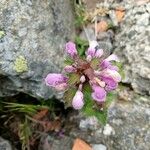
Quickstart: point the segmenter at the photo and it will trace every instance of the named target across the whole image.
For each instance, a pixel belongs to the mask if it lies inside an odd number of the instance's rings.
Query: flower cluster
[[[104,56],[104,51],[98,47],[98,43],[95,41],[91,41],[89,44],[89,48],[87,49],[85,53],[85,57],[79,57],[77,49],[75,43],[71,42],[67,42],[65,49],[66,53],[68,56],[72,61],[71,65],[66,65],[64,69],[66,73],[65,75],[61,74],[52,73],[48,74],[46,78],[45,77],[45,82],[47,86],[53,87],[57,90],[66,90],[70,88],[70,86],[75,86],[76,88],[76,92],[72,100],[72,106],[76,109],[81,109],[84,105],[84,99],[83,88],[84,84],[88,83],[91,87],[92,90],[91,95],[92,99],[90,100],[94,100],[96,103],[101,104],[105,102],[106,100],[107,93],[117,88],[118,84],[121,80],[121,76],[118,72],[118,67],[113,65],[115,60],[117,62],[119,61],[116,55],[112,54],[106,58]],[[79,82],[75,82],[74,85],[69,85],[69,80],[70,74],[74,74],[78,76],[79,78]]]

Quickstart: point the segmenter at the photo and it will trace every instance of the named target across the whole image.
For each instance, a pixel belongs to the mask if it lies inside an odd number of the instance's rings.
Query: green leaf
[[[64,100],[67,106],[70,107],[72,105],[72,101],[75,94],[77,90],[76,88],[72,88],[70,87],[64,94]]]
[[[1,30],[0,31],[0,39],[4,37],[5,36],[5,32]]]
[[[84,40],[79,37],[77,37],[76,36],[75,41],[77,48],[79,56],[84,56],[85,54],[85,52],[89,44],[88,41]]]
[[[72,59],[67,57],[66,59],[65,57],[64,64],[67,65],[72,65],[74,63],[74,59],[73,61]]]
[[[117,96],[116,93],[108,93],[107,96],[106,100],[104,104],[104,108],[107,109],[108,109],[108,108],[112,102],[116,99]]]
[[[90,83],[86,83],[83,87],[84,99],[84,103],[85,103],[83,108],[82,111],[85,116],[94,116],[98,119],[101,124],[105,125],[107,121],[107,109],[105,109],[102,111],[101,111],[96,108],[99,108],[94,106],[98,106],[97,105],[94,100],[93,100],[91,96],[92,90],[89,84]]]
[[[95,112],[95,115],[101,124],[102,123],[104,126],[107,122],[107,110],[103,110],[105,111],[99,111]]]
[[[124,69],[123,68],[123,64],[120,62],[113,62],[113,64],[119,68],[119,73],[121,76],[123,80],[125,77]]]
[[[78,84],[80,81],[80,75],[76,73],[71,73],[73,74],[69,74],[69,80],[68,81],[69,85],[71,85]]]

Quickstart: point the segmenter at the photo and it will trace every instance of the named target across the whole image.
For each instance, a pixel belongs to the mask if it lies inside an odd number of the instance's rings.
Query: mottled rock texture
[[[0,3],[0,97],[7,96],[15,95],[19,92],[23,92],[29,94],[33,96],[42,98],[47,99],[53,96],[54,92],[43,84],[43,78],[50,72],[61,72],[64,53],[63,49],[65,42],[73,37],[74,33],[74,26],[72,8],[69,0],[58,0],[60,1],[52,0],[1,0]]]
[[[89,131],[88,129],[89,132],[77,129],[73,129],[69,132],[71,136],[81,138],[89,143],[94,144],[104,144],[107,148],[109,150],[149,150],[150,144],[149,142],[150,138],[150,130],[149,132],[150,124],[150,108],[149,97],[145,97],[137,95],[133,96],[133,92],[126,100],[121,99],[121,97],[109,108],[108,119],[108,123],[105,127],[101,126],[94,130],[96,131]],[[122,96],[125,98],[123,95]],[[132,99],[131,101],[129,100]]]
[[[10,142],[0,137],[0,150],[12,150],[12,147],[10,143],[8,143]]]
[[[125,17],[121,23],[120,26],[120,30],[118,30],[116,35],[114,45],[115,43],[115,52],[119,55],[121,59],[124,64],[125,78],[123,82],[131,84],[135,92],[142,94],[150,94],[150,41],[150,17],[149,12],[150,8],[150,4],[149,2],[138,5],[138,0],[130,4],[126,3],[130,1],[126,1],[125,0],[124,5],[126,9],[125,13]]]

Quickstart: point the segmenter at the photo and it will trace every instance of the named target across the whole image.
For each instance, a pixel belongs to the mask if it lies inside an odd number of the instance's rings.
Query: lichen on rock
[[[5,33],[4,31],[0,30],[0,39],[4,37]]]
[[[14,63],[14,69],[17,73],[21,73],[27,71],[28,69],[27,61],[24,56],[19,55],[21,56],[17,57]]]

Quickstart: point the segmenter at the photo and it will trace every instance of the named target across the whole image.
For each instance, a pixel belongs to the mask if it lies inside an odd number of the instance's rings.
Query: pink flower
[[[101,75],[99,76],[104,77],[110,77],[116,82],[120,82],[121,81],[121,77],[119,73],[115,70],[108,69],[104,69],[101,73]]]
[[[78,55],[77,54],[76,46],[73,42],[69,41],[71,42],[66,43],[65,49],[67,54],[71,57],[73,58]]]
[[[101,68],[104,69],[110,66],[111,64],[109,61],[105,60],[103,60],[100,65]]]
[[[109,61],[114,61],[119,62],[119,61],[118,57],[114,54],[112,54],[104,60]]]
[[[98,49],[95,54],[95,57],[99,58],[100,57],[103,55],[103,49]]]
[[[102,77],[102,80],[106,83],[105,90],[107,91],[111,91],[117,88],[118,84],[118,83],[113,80],[113,78],[109,77]]]
[[[95,56],[95,51],[97,51],[93,48],[88,48],[87,52],[86,53],[87,56],[91,55],[89,56],[93,57]]]
[[[64,69],[67,73],[76,72],[76,68],[72,67],[74,66],[68,65],[67,66],[66,65]]]
[[[77,110],[82,108],[84,104],[83,99],[83,93],[82,92],[78,90],[75,95],[72,102],[72,107],[73,105],[74,109],[78,109]]]
[[[106,92],[103,87],[102,89],[100,86],[94,85],[92,87],[94,92],[92,93],[92,97],[95,101],[100,102],[104,102],[106,97]]]
[[[100,65],[101,68],[104,69],[108,68],[113,70],[117,70],[119,69],[115,66],[112,66],[111,61],[114,61],[119,62],[119,60],[117,56],[113,54],[111,54],[111,55],[102,61]]]
[[[58,90],[65,90],[63,89],[67,87],[67,78],[61,74],[51,73],[47,75],[45,79],[45,82],[47,86],[53,87],[57,89]]]

